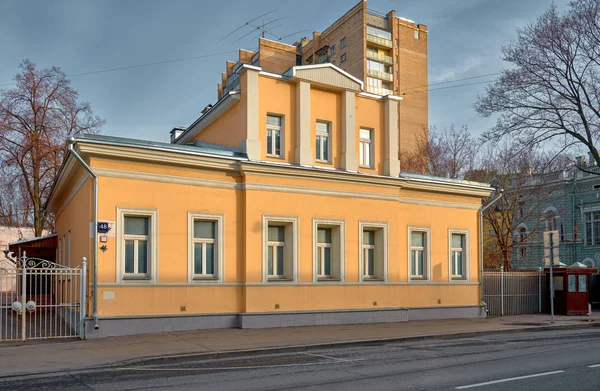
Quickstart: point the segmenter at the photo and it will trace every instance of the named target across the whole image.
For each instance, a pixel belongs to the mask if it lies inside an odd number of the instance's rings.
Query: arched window
[[[545,231],[552,231],[559,230],[559,217],[558,217],[556,208],[553,207],[549,207],[544,210],[543,217],[545,221]]]
[[[527,235],[527,231],[525,227],[521,227],[520,229],[519,227],[519,252],[520,258],[525,258],[527,249],[526,246]]]

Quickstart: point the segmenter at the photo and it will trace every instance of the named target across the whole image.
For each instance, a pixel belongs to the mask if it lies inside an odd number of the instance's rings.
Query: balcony
[[[393,59],[392,57],[387,55],[381,54],[367,50],[367,58],[373,60],[382,62],[391,65],[393,65]]]
[[[386,72],[380,71],[373,69],[367,69],[367,75],[371,77],[373,77],[384,80],[389,82],[393,81],[393,74]]]
[[[394,95],[393,90],[388,89],[380,87],[378,87],[367,85],[366,88],[366,92],[382,96],[390,95]]]
[[[392,42],[391,40],[387,39],[367,33],[367,40],[368,42],[373,44],[376,46],[388,49],[390,49],[393,47]]]

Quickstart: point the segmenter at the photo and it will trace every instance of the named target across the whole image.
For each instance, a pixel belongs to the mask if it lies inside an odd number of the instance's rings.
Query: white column
[[[240,88],[245,88],[246,100],[246,110],[247,108],[246,121],[247,135],[241,149],[246,152],[250,160],[261,160],[261,145],[259,139],[259,128],[258,124],[259,120],[258,115],[258,107],[259,97],[258,84],[259,70],[246,68],[245,72],[246,80],[246,85]]]
[[[309,166],[313,166],[313,155],[311,138],[310,103],[310,83],[306,81],[300,80],[296,87],[296,140],[295,163],[302,165]]]
[[[384,175],[398,177],[400,172],[400,164],[398,158],[398,103],[396,99],[386,96],[384,103],[384,130],[385,140],[384,163]]]
[[[358,163],[356,149],[355,106],[355,92],[351,91],[344,91],[342,94],[342,145],[341,168],[348,171],[358,171]]]

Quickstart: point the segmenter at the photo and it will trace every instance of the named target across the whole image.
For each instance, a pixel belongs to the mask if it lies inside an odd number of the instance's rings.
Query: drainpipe
[[[93,263],[94,266],[93,271],[93,286],[92,290],[93,300],[93,307],[94,329],[99,330],[97,308],[97,287],[98,265],[98,234],[97,230],[98,220],[98,177],[91,168],[78,154],[74,149],[73,145],[76,139],[72,136],[67,139],[68,145],[68,151],[75,157],[94,180],[93,217],[94,246]]]
[[[504,190],[501,188],[493,186],[500,194],[488,204],[480,209],[480,249],[479,247],[480,253],[480,273],[481,295],[481,302],[484,306],[485,312],[488,313],[487,304],[484,300],[484,272],[483,249],[484,245],[483,240],[483,214],[486,210],[500,199],[503,195]]]

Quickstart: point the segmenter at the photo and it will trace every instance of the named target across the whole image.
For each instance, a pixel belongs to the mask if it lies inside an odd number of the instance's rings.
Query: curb
[[[214,359],[277,353],[289,353],[316,350],[326,348],[341,348],[373,344],[378,345],[395,342],[406,342],[430,339],[441,339],[464,338],[481,335],[492,334],[506,334],[526,331],[535,332],[540,332],[552,330],[579,329],[600,327],[600,322],[589,321],[589,323],[562,325],[532,326],[507,329],[493,329],[477,331],[467,331],[448,333],[427,334],[411,336],[397,337],[374,338],[336,342],[330,342],[300,345],[295,345],[239,350],[232,350],[217,352],[208,352],[162,355],[149,356],[119,361],[109,364],[105,364],[86,366],[71,369],[13,373],[6,375],[0,374],[0,379],[5,380],[17,377],[67,373],[80,372],[103,369],[108,369],[123,366],[146,363],[153,361],[197,358]]]

